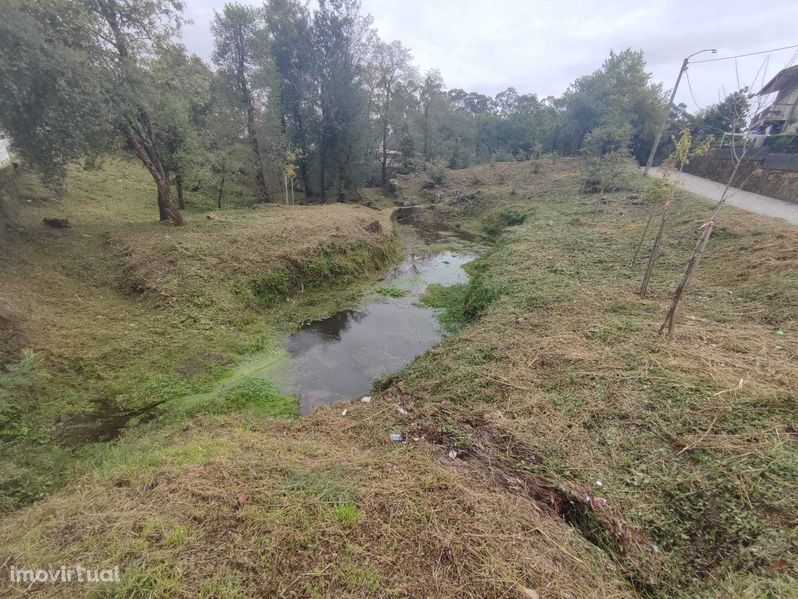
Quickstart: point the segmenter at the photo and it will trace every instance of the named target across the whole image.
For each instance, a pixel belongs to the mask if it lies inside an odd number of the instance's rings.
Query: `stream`
[[[386,273],[355,305],[346,307],[326,318],[309,322],[288,337],[279,349],[253,355],[238,366],[230,377],[223,379],[213,390],[190,397],[195,403],[221,396],[244,377],[257,377],[269,380],[282,392],[296,397],[303,415],[307,415],[320,405],[367,395],[375,381],[399,371],[442,339],[444,332],[437,318],[436,310],[422,304],[420,299],[430,284],[453,285],[467,282],[468,276],[463,266],[477,257],[479,249],[465,233],[426,226],[417,220],[417,209],[400,208],[395,212],[396,230],[403,248],[403,260]],[[135,418],[145,421],[156,417],[161,407],[155,405],[128,412],[120,412],[110,404],[91,414],[76,415],[57,425],[59,442],[69,445],[112,440]]]
[[[376,380],[399,371],[415,358],[426,351],[443,338],[443,331],[438,321],[435,310],[422,304],[420,299],[429,284],[453,285],[467,282],[468,276],[462,266],[476,258],[473,248],[466,247],[463,241],[449,234],[422,229],[399,221],[396,228],[403,243],[404,257],[401,263],[391,269],[374,292],[367,295],[358,306],[342,310],[325,319],[308,323],[288,338],[285,347],[288,357],[270,378],[280,390],[298,397],[302,414],[306,415],[320,405],[367,394]],[[427,252],[429,241],[446,244],[449,249],[434,253]],[[379,289],[387,290],[393,295],[379,295]]]

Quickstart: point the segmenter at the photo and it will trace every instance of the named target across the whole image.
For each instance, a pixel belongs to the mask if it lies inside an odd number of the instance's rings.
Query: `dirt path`
[[[794,225],[798,225],[798,204],[791,203],[786,201],[742,190],[737,188],[731,188],[727,203],[741,209],[765,216],[784,219]],[[717,182],[685,173],[683,172],[680,186],[689,191],[713,201],[719,201],[725,186]],[[658,176],[664,176],[661,168],[652,168],[651,172]]]

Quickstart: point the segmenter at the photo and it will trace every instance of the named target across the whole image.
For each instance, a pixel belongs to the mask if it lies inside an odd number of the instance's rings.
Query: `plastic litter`
[[[370,403],[371,399],[371,396],[364,396],[361,398],[361,402],[366,403]]]
[[[395,433],[391,433],[389,437],[391,442],[402,442],[404,438],[402,434]]]
[[[346,410],[345,408],[341,413],[342,416],[346,416],[348,412],[347,408]]]

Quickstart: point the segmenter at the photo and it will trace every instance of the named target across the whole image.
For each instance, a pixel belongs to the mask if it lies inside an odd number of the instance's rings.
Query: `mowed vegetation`
[[[144,423],[84,458],[77,482],[3,519],[0,541],[16,564],[120,564],[123,582],[101,591],[116,596],[517,596],[521,597],[654,596],[788,596],[796,594],[796,522],[796,318],[798,233],[788,225],[725,207],[705,256],[681,305],[672,339],[656,335],[666,306],[711,205],[678,193],[647,299],[637,296],[643,265],[629,265],[649,210],[636,189],[583,196],[580,164],[572,159],[544,159],[447,171],[439,188],[422,192],[422,177],[403,179],[402,201],[433,202],[426,217],[496,241],[484,257],[471,265],[469,286],[435,289],[427,300],[443,309],[453,336],[380,385],[371,403],[337,404],[297,421],[271,386],[247,379],[231,386],[204,410],[175,410],[181,416]],[[124,305],[117,331],[132,321],[134,339],[94,344],[80,371],[64,367],[69,350],[46,353],[56,380],[72,380],[75,390],[109,384],[94,373],[124,372],[127,361],[151,360],[174,367],[217,343],[229,352],[257,350],[249,320],[232,320],[224,305],[195,306],[208,298],[231,298],[229,285],[252,276],[239,255],[225,274],[200,250],[185,253],[204,278],[182,281],[187,266],[160,266],[118,250],[137,226],[132,218],[115,226],[97,219],[95,245],[65,241],[81,231],[27,233],[42,253],[29,261],[28,274],[65,263],[31,297],[46,314],[76,294],[105,318]],[[216,240],[231,252],[232,239],[264,227],[263,244],[246,244],[249,252],[277,252],[266,234],[289,209],[219,212],[220,219],[169,231],[162,242],[177,252],[193,235],[199,248],[210,246],[215,224],[227,228]],[[341,227],[355,245],[361,239],[372,211],[347,205],[292,209],[292,214],[324,214],[316,226]],[[287,326],[301,307],[273,296],[266,311],[246,293],[237,314],[258,314]],[[147,266],[120,280],[101,277],[101,256]],[[87,586],[34,586],[42,594],[73,596],[93,591]],[[77,339],[63,331],[73,321],[50,316],[52,339]],[[26,347],[45,334],[11,314],[16,331],[30,331]],[[64,279],[95,287],[55,294]],[[148,387],[129,376],[130,397]],[[185,312],[202,315],[189,325],[175,316]],[[389,433],[403,433],[406,442],[390,443]],[[270,410],[251,398],[269,397]],[[191,381],[172,370],[170,381]],[[198,381],[214,377],[212,370],[202,370]]]
[[[147,408],[177,397],[208,391],[249,353],[269,348],[298,322],[324,313],[356,291],[356,284],[396,258],[388,213],[353,205],[298,207],[245,207],[206,212],[203,195],[192,196],[186,227],[167,229],[153,221],[150,206],[155,188],[142,167],[128,160],[109,160],[100,171],[71,170],[62,196],[56,199],[32,175],[4,173],[2,192],[9,206],[16,206],[8,238],[3,241],[0,280],[0,354],[7,373],[0,375],[0,417],[3,423],[2,504],[3,512],[33,500],[64,480],[75,458],[72,447],[111,436],[131,416],[141,415]],[[56,230],[41,223],[45,217],[68,217],[71,227]]]

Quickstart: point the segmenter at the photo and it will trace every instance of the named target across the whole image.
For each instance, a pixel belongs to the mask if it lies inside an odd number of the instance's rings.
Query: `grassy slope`
[[[539,162],[540,174],[517,165],[498,165],[450,175],[449,186],[475,198],[456,211],[439,207],[438,218],[457,218],[476,231],[511,209],[528,212],[525,224],[510,229],[477,269],[488,275],[479,277],[471,296],[498,297],[474,325],[412,365],[403,376],[403,387],[387,392],[418,407],[418,417],[470,450],[478,462],[487,454],[568,489],[576,502],[564,514],[617,559],[638,589],[663,594],[704,592],[751,596],[795,594],[798,461],[795,442],[798,335],[798,230],[786,224],[727,208],[679,314],[674,339],[666,340],[656,335],[666,305],[710,206],[685,194],[679,195],[649,300],[636,296],[643,265],[628,267],[645,219],[645,209],[622,194],[610,194],[595,220],[592,214],[596,196],[578,196],[580,178],[564,164]],[[592,516],[585,518],[579,495],[606,497],[613,512],[604,514],[591,502]]]
[[[130,411],[175,397],[205,391],[249,352],[267,347],[298,321],[323,312],[337,297],[336,293],[325,302],[311,291],[333,276],[349,281],[386,263],[393,255],[388,214],[354,206],[285,207],[273,206],[216,211],[213,221],[201,210],[187,211],[187,226],[168,229],[156,222],[152,183],[139,164],[110,160],[100,172],[73,171],[61,198],[56,200],[30,176],[16,178],[7,173],[6,192],[18,197],[15,231],[4,245],[0,271],[0,360],[16,373],[0,380],[0,411],[4,420],[2,478],[14,481],[0,492],[5,509],[26,502],[62,480],[74,457],[71,426],[76,414],[90,422],[98,414]],[[59,231],[42,226],[42,217],[68,217],[73,227]],[[383,233],[365,230],[374,221],[380,222]],[[36,355],[21,359],[22,349],[32,350]],[[300,282],[310,293],[298,294]]]
[[[475,268],[472,289],[448,294],[451,305],[468,298],[467,311],[482,313],[475,321],[389,382],[372,403],[330,407],[294,424],[257,416],[197,415],[185,421],[141,426],[110,447],[79,484],[8,517],[0,527],[0,540],[17,564],[121,564],[124,582],[108,592],[131,596],[193,595],[238,597],[278,593],[302,596],[522,596],[530,588],[544,596],[623,596],[636,590],[652,594],[795,595],[795,452],[797,232],[783,224],[728,209],[684,303],[672,341],[655,335],[668,296],[708,206],[680,195],[649,300],[634,295],[641,267],[628,268],[646,208],[613,193],[593,220],[593,196],[578,196],[579,176],[571,162],[488,166],[450,174],[444,195],[458,199],[456,207],[436,206],[435,215],[474,232],[493,232],[511,210],[527,214],[526,223],[511,228]],[[387,442],[388,432],[404,431],[412,440],[403,446]],[[83,587],[44,587],[42,592],[75,596]]]

